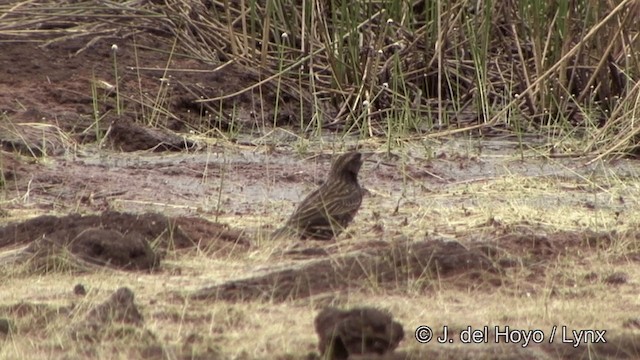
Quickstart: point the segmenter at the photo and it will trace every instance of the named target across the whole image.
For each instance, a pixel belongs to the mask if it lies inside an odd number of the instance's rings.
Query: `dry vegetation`
[[[134,1],[24,1],[0,3],[0,66],[8,72],[0,86],[0,223],[0,358],[103,359],[319,359],[314,317],[327,305],[343,309],[370,305],[390,312],[406,333],[390,359],[634,359],[640,357],[639,245],[640,177],[636,162],[640,90],[640,50],[637,24],[640,2],[464,2],[389,1],[375,2],[262,2],[194,0]],[[280,225],[297,200],[324,178],[332,155],[356,146],[367,156],[360,179],[369,192],[353,225],[334,242],[270,241],[265,235]],[[487,344],[463,345],[457,336],[469,326],[543,331],[546,341],[540,344],[494,344],[492,332]],[[606,330],[606,343],[575,345],[548,339],[553,328]],[[413,334],[423,324],[439,332],[446,325],[455,342],[419,344]]]

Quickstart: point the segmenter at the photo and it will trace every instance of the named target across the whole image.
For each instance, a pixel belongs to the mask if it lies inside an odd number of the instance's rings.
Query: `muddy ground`
[[[361,140],[333,134],[310,140],[288,128],[273,128],[272,95],[267,87],[260,102],[255,94],[246,93],[233,99],[234,117],[194,101],[236,92],[259,81],[255,72],[234,63],[221,68],[183,56],[162,55],[168,44],[153,36],[138,38],[73,38],[47,43],[51,39],[3,40],[0,65],[6,71],[0,84],[2,190],[0,243],[3,265],[0,295],[0,354],[8,359],[34,353],[53,358],[104,358],[293,359],[314,358],[318,345],[312,319],[326,304],[345,308],[364,305],[387,308],[403,326],[405,337],[392,358],[481,358],[520,359],[637,358],[640,354],[638,285],[640,254],[637,231],[640,170],[636,160],[589,163],[589,159],[549,154],[551,139],[526,138],[417,139],[395,142],[389,152],[384,140]],[[323,181],[333,155],[355,147],[367,155],[360,181],[369,192],[351,230],[332,242],[269,242],[267,235],[283,222],[302,196]],[[442,329],[445,325],[456,337],[469,326],[544,329],[547,341],[552,328],[606,330],[607,342],[573,344],[565,342],[466,345],[461,342],[420,344],[413,336],[421,324]],[[119,116],[113,87],[112,43],[118,45],[119,90],[125,109]],[[151,118],[149,103],[158,93],[171,114]],[[299,109],[280,109],[276,123],[283,125],[298,123]],[[102,315],[111,305],[126,311],[110,319]]]

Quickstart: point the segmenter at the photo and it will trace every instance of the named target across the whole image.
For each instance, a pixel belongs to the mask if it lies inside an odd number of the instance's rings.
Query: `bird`
[[[307,239],[320,240],[330,240],[338,236],[351,222],[357,213],[362,203],[363,194],[365,190],[358,184],[358,174],[362,164],[362,154],[356,151],[352,151],[341,155],[334,161],[327,179],[323,184],[312,192],[301,202],[282,228],[277,229],[270,238],[275,239],[286,237],[297,237],[303,240]]]

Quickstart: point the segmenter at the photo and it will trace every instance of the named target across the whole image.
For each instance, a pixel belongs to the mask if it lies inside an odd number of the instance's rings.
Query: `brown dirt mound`
[[[86,320],[106,324],[112,322],[120,322],[132,324],[139,326],[143,323],[143,316],[137,308],[134,302],[134,293],[128,287],[123,287],[118,289],[103,303],[93,308],[86,316]]]
[[[108,138],[114,148],[127,152],[142,150],[165,151],[178,151],[194,149],[197,145],[193,141],[166,130],[149,128],[144,127],[123,119],[115,120],[108,134]]]
[[[311,296],[327,292],[370,286],[371,282],[391,286],[400,282],[412,281],[427,288],[434,278],[447,278],[451,285],[478,288],[485,286],[501,286],[509,279],[504,276],[506,268],[527,264],[534,267],[533,277],[544,276],[548,262],[579,247],[592,248],[605,248],[611,246],[617,234],[605,233],[586,233],[566,231],[553,232],[527,228],[511,228],[509,232],[500,230],[489,240],[466,240],[471,246],[466,247],[456,241],[430,240],[417,242],[401,241],[392,244],[380,241],[358,243],[354,251],[346,253],[332,253],[330,246],[312,247],[290,250],[283,254],[298,257],[302,255],[316,258],[277,270],[267,274],[229,281],[202,289],[190,295],[195,299],[254,300],[283,301]],[[626,237],[635,235],[625,233]]]
[[[356,308],[346,311],[331,307],[328,307],[321,311],[315,319],[314,323],[316,332],[319,338],[319,349],[324,359],[337,360],[347,359],[354,355],[371,354],[383,355],[394,351],[404,337],[404,332],[401,324],[394,321],[390,313],[373,308],[366,307]]]
[[[381,244],[377,243],[370,249],[307,262],[271,272],[266,275],[231,281],[202,289],[190,295],[197,299],[215,298],[233,301],[259,299],[274,301],[285,301],[289,299],[303,298],[328,291],[369,286],[372,280],[382,284],[397,284],[402,278],[406,281],[447,277],[458,279],[473,279],[477,286],[487,282],[491,283],[494,277],[490,274],[499,274],[499,269],[495,267],[490,259],[479,251],[469,250],[456,241],[431,240],[413,243]]]
[[[101,214],[91,215],[72,214],[62,217],[44,215],[16,224],[12,224],[0,229],[0,247],[16,244],[25,244],[49,234],[62,231],[74,236],[88,228],[95,228],[110,229],[125,234],[136,232],[149,241],[157,240],[159,248],[189,248],[207,241],[207,238],[219,239],[248,246],[250,242],[241,232],[231,229],[227,225],[211,222],[200,218],[183,216],[183,217],[172,218],[156,213],[134,214],[106,211]]]
[[[139,270],[152,269],[160,264],[160,256],[153,251],[148,241],[142,237],[140,233],[134,232],[123,234],[115,230],[98,228],[85,228],[74,237],[69,237],[70,233],[65,231],[57,231],[33,242],[27,247],[26,252],[33,254],[33,262],[38,264],[37,268],[54,269],[59,265],[65,265],[50,259],[65,255],[65,249],[71,254],[76,255],[81,260],[95,264],[130,270]],[[73,259],[65,259],[73,262]]]
[[[46,216],[37,217],[18,224],[12,224],[0,229],[0,247],[18,244],[30,244],[25,252],[43,260],[45,265],[49,267],[49,259],[66,251],[84,261],[95,264],[133,270],[144,270],[151,269],[159,265],[161,256],[153,250],[151,244],[162,250],[189,248],[221,240],[228,242],[220,248],[250,243],[241,234],[228,228],[222,224],[212,223],[202,219],[184,217],[176,219],[169,218],[157,213],[148,213],[139,215],[109,211],[96,215],[86,215],[72,214],[64,217]]]
[[[67,238],[74,238],[87,229],[94,228],[113,230],[123,234],[136,232],[148,239],[153,240],[162,236],[160,244],[167,244],[170,240],[177,244],[193,244],[189,238],[180,231],[168,232],[172,225],[167,217],[156,213],[148,213],[140,215],[108,211],[101,214],[91,215],[72,214],[61,217],[46,215],[36,217],[21,223],[8,225],[0,230],[0,247],[15,244],[26,244],[43,237],[59,232],[65,234]],[[170,234],[173,239],[168,239]]]
[[[130,333],[143,325],[143,317],[141,313],[134,302],[134,294],[129,288],[123,287],[116,291],[104,302],[96,306],[89,311],[82,322],[73,327],[71,331],[71,335],[73,339],[78,340],[97,341],[108,334],[116,334],[125,335]]]

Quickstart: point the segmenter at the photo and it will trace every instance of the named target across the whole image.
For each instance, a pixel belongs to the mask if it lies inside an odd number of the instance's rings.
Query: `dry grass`
[[[639,309],[636,280],[640,273],[630,256],[640,250],[635,242],[623,234],[637,226],[640,189],[637,185],[637,174],[621,175],[632,168],[600,166],[592,172],[575,165],[574,161],[549,165],[552,160],[528,160],[523,167],[515,155],[459,159],[451,163],[466,167],[467,178],[441,185],[416,176],[419,159],[405,161],[405,185],[388,177],[404,175],[374,162],[365,165],[363,182],[371,192],[350,231],[352,238],[342,237],[336,245],[339,252],[355,248],[360,244],[379,239],[371,230],[374,224],[384,225],[386,241],[403,235],[415,240],[427,233],[477,241],[494,239],[516,227],[530,228],[534,232],[552,234],[557,231],[617,231],[619,235],[605,248],[583,246],[570,248],[567,254],[535,264],[524,262],[501,275],[504,285],[491,290],[449,278],[406,279],[391,286],[370,284],[329,294],[283,302],[230,302],[207,300],[186,300],[176,295],[228,280],[263,273],[294,261],[280,255],[287,242],[270,243],[264,240],[251,250],[219,257],[210,253],[184,250],[169,254],[160,273],[146,274],[107,270],[90,273],[53,272],[42,275],[31,275],[19,269],[3,269],[0,310],[24,302],[40,304],[45,308],[19,317],[15,314],[3,315],[15,319],[16,333],[5,338],[0,354],[1,358],[21,358],[28,355],[49,358],[90,357],[110,359],[155,355],[186,357],[190,354],[208,357],[253,359],[298,357],[315,350],[317,341],[312,326],[313,317],[321,306],[332,304],[345,307],[371,305],[389,309],[404,326],[407,336],[399,349],[430,353],[434,357],[469,353],[465,345],[419,345],[412,338],[416,326],[428,325],[436,329],[446,325],[452,331],[464,330],[468,326],[478,327],[498,325],[521,329],[542,329],[547,335],[553,325],[565,325],[572,329],[606,329],[611,334],[626,332],[622,325]],[[120,286],[130,287],[145,318],[144,330],[134,329],[129,336],[111,335],[99,343],[70,340],[68,326],[80,322],[86,310],[103,301]],[[236,216],[220,216],[220,221],[235,221],[235,226],[253,228],[280,220],[291,204],[265,204],[271,215],[251,216],[243,220]],[[631,281],[620,285],[609,285],[603,279],[615,272],[625,272]],[[473,177],[475,166],[491,166],[497,169],[491,177]],[[444,170],[452,165],[446,161],[432,161],[430,171],[445,176]],[[86,297],[75,296],[71,290],[79,282],[89,289]],[[540,167],[547,175],[524,175],[518,171]],[[54,309],[76,305],[74,312],[57,315]],[[515,356],[516,350],[500,350]],[[392,211],[400,199],[397,213]]]
[[[212,114],[237,112],[233,100],[244,94],[263,98],[266,90],[275,93],[272,118],[260,118],[260,125],[281,123],[278,116],[293,106],[291,126],[317,134],[325,128],[368,136],[381,136],[391,141],[404,136],[441,136],[496,127],[517,134],[533,132],[564,136],[586,128],[586,141],[581,152],[615,155],[631,153],[636,149],[638,106],[638,35],[633,24],[639,5],[633,0],[595,6],[561,1],[558,5],[532,0],[517,4],[488,3],[470,7],[461,1],[434,4],[391,2],[357,3],[354,8],[332,3],[312,6],[289,2],[252,3],[166,0],[159,2],[58,2],[54,4],[27,1],[5,4],[0,19],[0,35],[9,42],[29,35],[43,47],[84,38],[86,43],[75,55],[90,50],[93,44],[112,37],[134,38],[152,30],[171,48],[156,54],[168,59],[162,78],[171,71],[171,58],[195,59],[219,70],[234,64],[255,81],[229,94],[199,94],[187,85],[198,104]],[[118,95],[117,110],[121,111],[121,98],[142,114],[152,114],[143,120],[150,124],[159,124],[158,118],[179,118],[166,103],[166,89],[157,90],[157,96],[142,95],[147,89],[139,88],[136,93]],[[205,134],[217,126],[232,133],[237,125],[237,114],[227,118],[189,124]],[[138,77],[146,64],[135,64]]]

